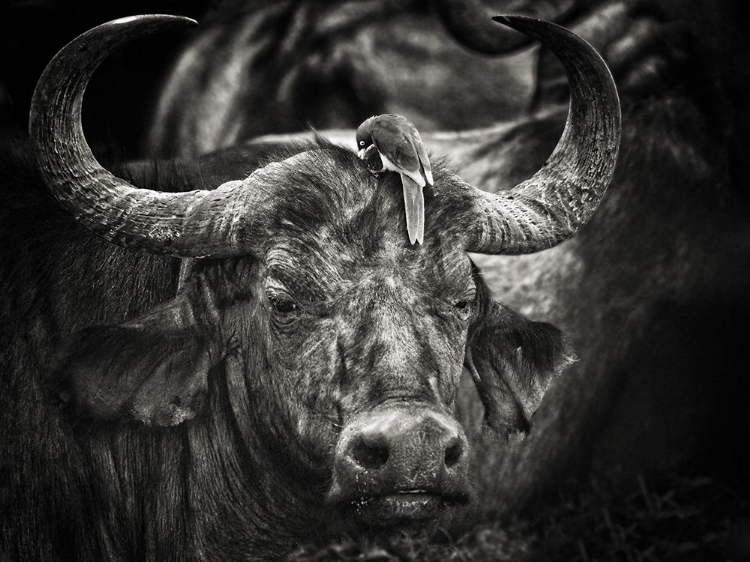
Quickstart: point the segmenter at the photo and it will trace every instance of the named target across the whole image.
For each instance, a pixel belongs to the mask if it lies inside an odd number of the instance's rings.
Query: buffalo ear
[[[119,325],[87,328],[74,334],[67,344],[61,365],[54,377],[55,391],[61,402],[80,415],[104,420],[135,421],[154,426],[173,426],[195,417],[201,411],[207,395],[208,372],[221,358],[219,353],[213,352],[209,343],[194,326],[181,320],[194,315],[184,313],[185,302],[178,298],[153,310],[141,317]]]
[[[471,373],[485,408],[485,422],[494,430],[507,436],[520,432],[527,433],[530,428],[531,417],[538,407],[550,383],[564,368],[575,360],[560,331],[550,324],[531,321],[498,303],[492,302],[475,328],[466,352],[466,366]]]

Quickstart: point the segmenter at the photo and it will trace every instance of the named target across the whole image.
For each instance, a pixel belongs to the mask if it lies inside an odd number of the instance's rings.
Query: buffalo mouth
[[[458,508],[468,506],[471,502],[470,494],[465,492],[447,493],[435,490],[415,488],[374,495],[364,495],[345,501],[341,501],[338,506],[347,518],[352,516],[359,524],[371,527],[385,527],[421,525],[442,519],[446,514]]]
[[[429,527],[434,523],[441,524],[459,517],[463,506],[472,503],[472,490],[468,479],[469,447],[464,432],[454,417],[446,414],[429,405],[386,406],[360,414],[348,423],[342,431],[335,449],[331,485],[326,498],[327,504],[341,511],[346,520],[362,527],[374,528],[399,527]]]

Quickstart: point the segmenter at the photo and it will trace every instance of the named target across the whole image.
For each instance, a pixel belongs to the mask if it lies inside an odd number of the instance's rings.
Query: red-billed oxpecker
[[[399,115],[386,114],[372,117],[363,122],[357,130],[356,139],[359,157],[366,162],[370,171],[376,174],[386,171],[392,171],[400,174],[403,186],[407,230],[411,245],[416,242],[423,243],[424,233],[424,202],[423,187],[434,184],[429,160],[418,131],[410,121]],[[380,167],[374,155],[379,155]]]

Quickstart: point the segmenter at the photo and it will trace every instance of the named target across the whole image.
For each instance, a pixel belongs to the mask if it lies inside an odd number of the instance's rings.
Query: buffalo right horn
[[[547,162],[533,177],[506,191],[489,193],[468,184],[460,184],[456,193],[444,195],[459,195],[466,210],[454,228],[466,251],[490,254],[519,254],[530,253],[554,246],[570,237],[589,220],[599,203],[613,175],[620,143],[620,107],[616,87],[607,66],[592,46],[569,30],[552,23],[519,16],[497,16],[495,20],[538,39],[556,55],[565,68],[570,84],[570,104],[568,118],[560,140]]]
[[[87,228],[112,243],[143,249],[150,252],[185,257],[224,257],[249,253],[240,225],[253,219],[247,216],[248,209],[253,209],[262,193],[252,189],[237,189],[239,182],[230,182],[215,189],[176,193],[167,193],[137,188],[103,168],[95,158],[85,140],[81,124],[82,98],[90,77],[102,61],[117,48],[134,39],[159,31],[196,25],[193,19],[167,15],[144,15],[115,20],[101,25],[79,36],[63,48],[48,65],[38,82],[32,101],[29,129],[40,173],[57,200]]]

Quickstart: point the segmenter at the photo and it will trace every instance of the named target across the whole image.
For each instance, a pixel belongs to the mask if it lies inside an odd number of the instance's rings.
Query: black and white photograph
[[[738,0],[7,0],[0,5],[0,562],[750,562],[750,70],[750,3]]]

